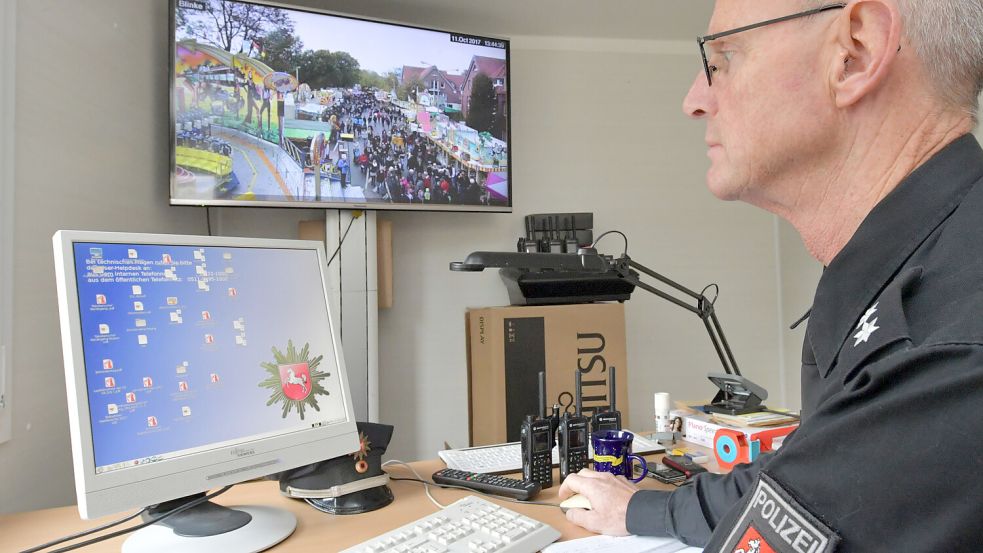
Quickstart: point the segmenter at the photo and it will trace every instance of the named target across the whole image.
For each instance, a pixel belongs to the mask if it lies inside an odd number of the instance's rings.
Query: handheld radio
[[[524,480],[538,483],[543,490],[553,485],[552,472],[552,447],[553,441],[552,426],[546,412],[545,372],[539,372],[540,411],[539,416],[527,415],[522,424],[520,437],[523,474]]]
[[[590,423],[591,431],[614,430],[622,430],[622,424],[621,413],[616,408],[616,370],[614,366],[609,367],[610,372],[609,379],[609,391],[610,405],[607,410],[593,413]]]
[[[560,476],[561,483],[568,475],[576,473],[587,466],[588,456],[588,444],[587,440],[588,424],[588,419],[582,415],[582,372],[575,370],[575,414],[564,413],[560,420],[557,435],[559,454]]]

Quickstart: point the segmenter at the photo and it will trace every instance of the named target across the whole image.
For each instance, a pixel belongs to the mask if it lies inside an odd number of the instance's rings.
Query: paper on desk
[[[616,537],[599,535],[591,537],[555,543],[543,549],[543,553],[702,553],[702,549],[688,546],[674,539],[636,536]]]

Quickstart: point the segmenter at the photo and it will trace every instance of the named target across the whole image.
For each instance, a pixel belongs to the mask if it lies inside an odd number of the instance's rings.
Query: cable
[[[331,263],[338,254],[342,246],[355,219],[361,217],[362,213],[361,211],[354,211],[351,219],[336,249],[327,262],[326,266],[330,266]]]
[[[710,300],[707,298],[711,306],[714,306],[719,296],[719,286],[715,283],[711,283],[704,287],[700,292],[700,296],[705,298],[707,290],[714,288],[715,290],[714,296],[712,300]]]
[[[559,504],[554,503],[519,500],[501,496],[480,490],[475,489],[462,486],[444,484],[440,484],[417,478],[412,478],[394,477],[390,476],[390,480],[399,481],[405,481],[418,482],[423,484],[429,489],[430,486],[451,489],[457,489],[480,494],[495,498],[495,499],[525,505],[535,505],[555,507],[560,508]]]
[[[156,523],[164,519],[197,506],[210,500],[211,499],[220,495],[231,489],[232,485],[229,485],[211,494],[205,495],[177,508],[152,519],[131,527],[98,537],[51,551],[47,553],[62,553],[80,548],[138,530]],[[33,548],[26,550],[20,553],[35,552],[42,548],[51,546],[46,544],[46,545]],[[73,539],[75,537],[67,537],[51,542],[52,545]],[[82,535],[87,535],[99,530],[98,528],[83,533]],[[128,520],[133,516],[122,521]]]
[[[206,222],[207,232],[208,236],[212,236],[212,231],[210,215],[210,207],[206,206],[205,205],[206,217]]]
[[[123,518],[105,524],[97,527],[59,538],[23,551],[20,553],[33,553],[59,544],[86,536],[124,523],[142,514],[150,508],[146,507],[139,511]]]
[[[407,463],[400,460],[389,460],[382,464],[383,467],[395,464],[401,465],[407,467],[417,478],[421,482],[427,483],[418,472],[411,466]],[[426,494],[431,501],[439,508],[445,508],[446,506],[441,504],[434,498],[430,492],[429,485],[425,489]]]
[[[594,240],[590,246],[591,248],[595,248],[597,244],[601,239],[610,234],[617,234],[621,235],[624,240],[625,244],[623,255],[627,255],[628,245],[628,241],[627,237],[623,232],[616,230],[611,230],[603,233],[596,238]]]

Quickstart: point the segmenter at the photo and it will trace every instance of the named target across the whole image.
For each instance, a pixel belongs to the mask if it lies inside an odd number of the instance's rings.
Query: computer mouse
[[[590,510],[592,507],[588,499],[584,495],[576,494],[561,502],[560,505],[561,509],[566,510],[574,508],[577,508]]]

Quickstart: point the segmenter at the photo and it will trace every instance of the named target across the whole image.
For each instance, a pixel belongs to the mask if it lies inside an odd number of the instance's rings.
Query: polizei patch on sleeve
[[[839,536],[813,516],[768,475],[762,472],[738,520],[728,536],[721,551],[727,553],[833,553],[840,540]]]

